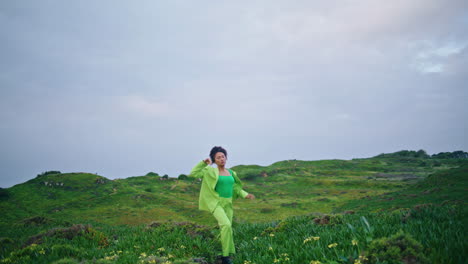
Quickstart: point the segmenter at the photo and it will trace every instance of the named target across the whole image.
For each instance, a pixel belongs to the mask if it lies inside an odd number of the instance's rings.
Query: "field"
[[[243,181],[246,190],[257,195],[257,200],[236,200],[234,209],[235,213],[234,229],[237,252],[233,263],[464,263],[467,257],[466,226],[467,219],[466,204],[468,181],[468,161],[464,159],[441,159],[396,153],[367,159],[308,161],[293,160],[278,162],[268,166],[246,165],[233,167]],[[0,263],[216,263],[220,248],[215,220],[208,214],[197,210],[197,204],[200,182],[192,179],[164,179],[154,174],[115,180],[110,180],[98,175],[86,173],[45,173],[25,183],[1,190],[0,201],[2,216],[0,223]]]

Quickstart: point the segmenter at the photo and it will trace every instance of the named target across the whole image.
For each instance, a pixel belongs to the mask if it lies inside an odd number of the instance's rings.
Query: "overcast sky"
[[[429,154],[459,150],[468,151],[468,1],[445,0],[240,1],[64,1],[6,0],[0,3],[0,187],[9,187],[33,178],[39,173],[51,170],[97,173],[111,179],[142,175],[152,171],[173,177],[189,173],[193,166],[207,156],[212,146],[219,145],[228,149],[228,167],[243,164],[268,165],[281,160],[292,159],[311,160],[364,158],[405,149],[414,150],[425,149]]]

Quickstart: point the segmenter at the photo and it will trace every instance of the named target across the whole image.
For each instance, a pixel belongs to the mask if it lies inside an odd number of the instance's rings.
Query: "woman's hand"
[[[211,163],[211,159],[209,158],[205,159],[204,162],[208,165],[212,164]]]
[[[245,198],[247,199],[251,199],[251,200],[255,199],[255,196],[254,195],[249,193]]]

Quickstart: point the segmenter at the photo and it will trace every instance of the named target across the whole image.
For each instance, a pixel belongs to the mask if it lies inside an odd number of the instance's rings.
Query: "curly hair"
[[[227,159],[227,151],[225,149],[220,146],[216,146],[212,148],[209,155],[211,159],[212,162],[214,162],[216,153],[221,152],[226,156]]]

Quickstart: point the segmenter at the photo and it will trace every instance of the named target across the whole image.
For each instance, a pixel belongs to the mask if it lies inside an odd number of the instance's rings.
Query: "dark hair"
[[[210,152],[210,157],[212,162],[214,163],[216,153],[221,152],[226,156],[227,159],[227,151],[223,148],[220,146],[216,146],[212,148]]]

